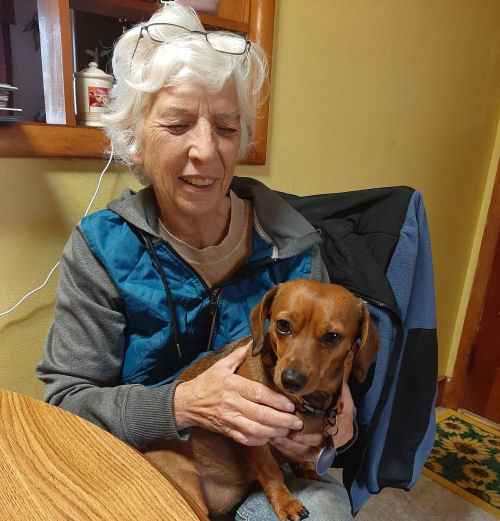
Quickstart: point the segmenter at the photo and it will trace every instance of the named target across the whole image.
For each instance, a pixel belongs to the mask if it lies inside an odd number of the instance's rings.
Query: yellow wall
[[[459,306],[468,299],[466,279],[474,269],[474,242],[482,232],[480,214],[491,185],[491,167],[499,153],[494,144],[499,115],[500,69],[499,0],[308,0],[277,0],[268,159],[264,167],[238,167],[238,174],[256,177],[274,188],[301,194],[306,194],[405,184],[418,188],[424,193],[431,230],[435,265],[440,349],[439,372],[451,375],[460,321]],[[73,225],[85,211],[104,161],[0,159],[0,220],[2,289],[0,293],[0,312],[12,306],[22,295],[42,282],[56,261]],[[34,367],[42,355],[44,335],[52,317],[56,277],[14,312],[0,319],[0,386],[40,397],[43,389],[33,376]],[[119,167],[113,167],[93,208],[100,208],[127,185],[137,188],[137,183]]]
[[[105,165],[104,161],[11,159],[0,159],[0,236],[2,243],[0,258],[1,287],[0,296],[0,313],[12,307],[29,291],[41,285],[51,269],[58,261],[62,248],[74,225],[84,213],[96,188],[99,174]],[[58,275],[57,270],[46,287],[29,298],[14,311],[0,318],[0,387],[39,397],[43,396],[43,385],[34,377],[34,368],[41,358],[45,335],[51,321]],[[119,195],[122,189],[128,186],[135,188],[141,187],[131,176],[117,173],[120,169],[112,166],[104,176],[101,188],[92,209],[103,207],[106,202]]]

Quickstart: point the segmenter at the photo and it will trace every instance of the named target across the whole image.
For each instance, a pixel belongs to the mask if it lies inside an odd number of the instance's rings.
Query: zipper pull
[[[218,302],[219,298],[222,288],[221,287],[210,290],[209,295],[209,328],[207,342],[207,351],[210,351],[212,348],[213,337],[215,328],[216,316],[218,309]]]
[[[212,317],[216,314],[218,305],[218,296],[220,292],[219,288],[218,290],[210,291],[210,296],[209,313],[210,317]]]

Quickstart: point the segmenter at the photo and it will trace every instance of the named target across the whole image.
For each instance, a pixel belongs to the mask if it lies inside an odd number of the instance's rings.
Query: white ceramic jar
[[[95,62],[90,62],[87,68],[75,73],[76,85],[77,113],[77,123],[89,126],[101,126],[100,119],[100,115],[105,109],[106,100],[113,83],[113,76],[108,74],[101,70]]]

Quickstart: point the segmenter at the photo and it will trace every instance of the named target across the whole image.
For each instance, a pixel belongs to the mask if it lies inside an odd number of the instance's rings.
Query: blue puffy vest
[[[272,246],[253,229],[252,254],[228,281],[209,288],[190,266],[162,241],[157,241],[154,246],[172,296],[179,331],[180,357],[173,338],[173,318],[169,310],[166,292],[153,258],[141,235],[120,216],[109,210],[103,210],[82,219],[82,228],[93,252],[103,264],[114,282],[124,302],[127,319],[126,348],[120,382],[126,384],[138,383],[150,386],[160,385],[174,379],[187,365],[210,349],[217,349],[229,342],[250,334],[249,313],[272,285],[293,279],[311,277],[311,247],[291,258],[277,260],[271,257]]]

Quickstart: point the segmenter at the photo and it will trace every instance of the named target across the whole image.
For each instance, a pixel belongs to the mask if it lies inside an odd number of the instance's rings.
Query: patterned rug
[[[445,487],[500,519],[500,432],[492,427],[479,423],[475,419],[452,410],[447,410],[437,416],[437,430],[435,444],[423,470],[424,474]]]

